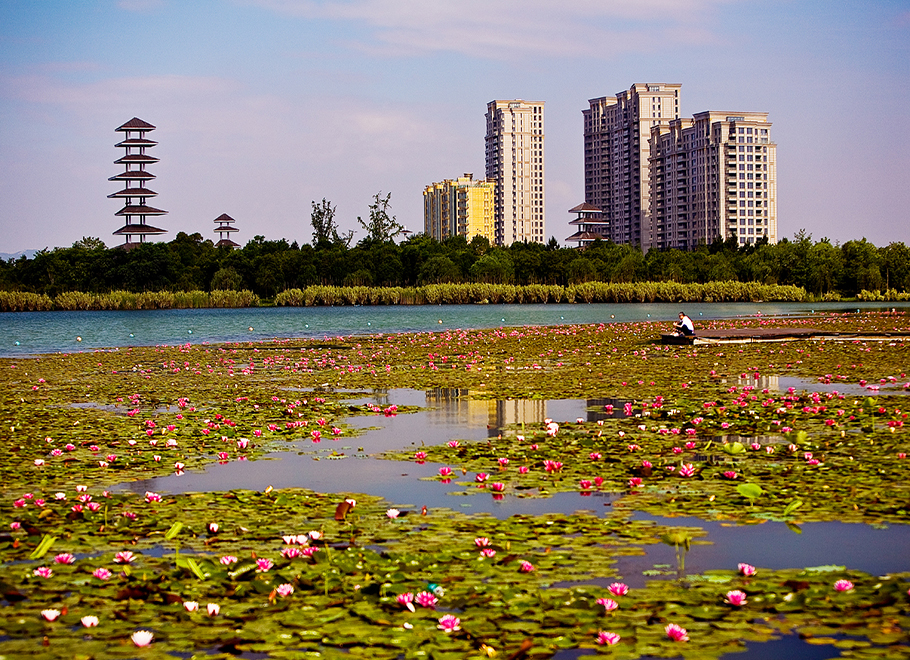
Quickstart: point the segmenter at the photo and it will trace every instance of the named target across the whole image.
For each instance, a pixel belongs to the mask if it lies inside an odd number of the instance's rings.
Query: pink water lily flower
[[[460,630],[460,619],[455,616],[450,614],[446,614],[438,620],[438,628],[442,630],[446,633],[454,632]]]
[[[680,642],[689,641],[689,638],[686,630],[678,625],[670,622],[665,628],[665,630],[667,637],[674,641]]]
[[[98,568],[91,574],[95,577],[101,580],[108,580],[112,575],[111,571],[105,568]]]
[[[297,557],[301,555],[301,551],[300,548],[294,546],[290,546],[282,549],[281,554],[284,558],[289,560]]]
[[[841,592],[850,591],[854,589],[854,584],[848,580],[843,579],[837,580],[834,584],[834,590]]]
[[[207,603],[207,612],[210,617],[217,616],[220,612],[220,605],[213,603]]]
[[[494,549],[490,548],[483,548],[480,552],[481,555],[486,558],[491,558],[495,556],[496,555],[496,551]]]
[[[747,595],[743,592],[739,590],[733,590],[727,592],[725,596],[725,602],[731,605],[737,606],[741,606],[747,603]]]
[[[447,477],[451,475],[453,470],[449,467],[445,466],[440,468],[439,467],[439,472],[440,476]]]
[[[133,552],[129,551],[120,551],[115,555],[114,560],[115,563],[132,563],[136,557]]]
[[[146,647],[150,645],[154,639],[154,635],[152,632],[145,630],[141,630],[134,632],[131,636],[131,641],[138,647]]]
[[[749,564],[745,563],[738,563],[738,571],[744,576],[748,577],[754,575],[756,571],[755,567]]]
[[[88,615],[87,616],[83,616],[80,620],[83,626],[87,628],[92,627],[96,627],[99,622],[98,616]]]
[[[221,557],[219,561],[223,565],[230,565],[237,562],[239,559],[235,556],[230,555],[226,555]]]
[[[438,603],[438,599],[432,594],[428,592],[424,591],[418,593],[415,598],[416,603],[426,608],[434,609],[437,603]]]
[[[73,564],[76,560],[75,556],[70,553],[62,553],[57,555],[56,555],[54,559],[56,563],[61,564]]]
[[[628,594],[629,588],[626,584],[622,583],[611,583],[608,588],[611,594],[618,596],[622,596]]]
[[[486,547],[491,544],[490,539],[486,537],[478,537],[474,539],[475,546],[480,547]]]
[[[282,597],[286,597],[290,595],[294,592],[294,588],[291,584],[287,583],[283,583],[276,588],[277,594]]]
[[[257,568],[257,572],[266,572],[272,568],[274,564],[270,559],[266,558],[258,558],[256,561]]]
[[[415,608],[413,603],[414,599],[413,593],[409,592],[405,592],[398,595],[396,599],[398,603],[410,610],[411,612],[415,612]]]
[[[619,605],[615,600],[607,598],[599,598],[596,602],[604,607],[606,611],[611,611],[617,609]]]
[[[618,643],[621,639],[620,635],[616,633],[607,631],[600,631],[598,634],[597,642],[602,645],[614,645]]]
[[[528,573],[532,572],[536,569],[531,562],[527,561],[522,561],[519,567],[519,571],[523,573]]]
[[[198,610],[198,602],[194,601],[187,601],[183,603],[183,605],[187,612],[194,612]]]
[[[40,567],[33,570],[33,575],[37,577],[41,577],[47,579],[53,577],[53,570],[48,567]]]
[[[51,622],[57,619],[60,615],[60,611],[55,609],[46,609],[41,611],[41,616],[46,620]]]

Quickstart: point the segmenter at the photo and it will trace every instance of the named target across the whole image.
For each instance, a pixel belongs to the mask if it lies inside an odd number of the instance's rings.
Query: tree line
[[[256,236],[240,249],[220,248],[200,234],[179,233],[171,242],[143,243],[130,250],[107,248],[99,238],[84,238],[68,248],[45,249],[33,256],[0,262],[0,289],[56,296],[63,292],[235,291],[248,290],[267,300],[284,291],[315,286],[410,287],[449,283],[474,283],[569,286],[589,282],[621,283],[652,282],[702,283],[724,281],[800,286],[817,299],[854,297],[863,292],[910,292],[910,248],[898,241],[880,248],[863,239],[836,244],[824,238],[816,242],[804,230],[775,244],[738,245],[735,240],[717,241],[692,251],[650,250],[645,254],[637,247],[598,240],[583,250],[560,246],[554,237],[547,244],[516,243],[508,247],[495,247],[484,237],[453,237],[441,242],[421,233],[400,240],[404,229],[388,211],[390,196],[375,195],[368,220],[357,218],[367,235],[352,246],[352,233],[339,233],[331,202],[312,203],[312,242],[302,244]]]

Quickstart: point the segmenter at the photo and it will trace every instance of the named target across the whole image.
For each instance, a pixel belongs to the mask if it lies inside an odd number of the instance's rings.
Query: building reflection
[[[488,437],[495,437],[507,426],[540,428],[548,418],[560,422],[568,421],[573,422],[580,417],[589,423],[603,419],[624,417],[624,399],[605,398],[589,399],[583,403],[579,400],[545,400],[515,399],[495,400],[474,398],[482,393],[464,389],[437,388],[425,391],[426,403],[434,416],[438,416],[449,422],[457,420],[473,426],[486,425]]]

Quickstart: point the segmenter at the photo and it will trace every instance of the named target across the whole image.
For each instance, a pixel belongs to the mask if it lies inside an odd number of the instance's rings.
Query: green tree
[[[841,290],[845,295],[854,296],[862,290],[880,291],[883,281],[880,270],[881,257],[876,247],[864,239],[858,241],[854,240],[846,242],[842,247],[842,256],[844,265]]]
[[[823,238],[809,249],[807,255],[808,263],[807,290],[811,293],[818,296],[834,291],[843,270],[843,265],[841,251],[830,243],[827,238]]]
[[[391,242],[404,231],[404,227],[398,223],[395,216],[389,216],[391,192],[383,197],[381,192],[374,194],[374,203],[369,205],[369,221],[364,221],[359,215],[357,220],[366,232],[366,236],[360,243],[378,242],[382,243]]]
[[[420,270],[419,279],[420,284],[434,284],[456,282],[460,280],[461,272],[459,268],[448,256],[442,255],[437,255],[429,259],[425,262]]]
[[[76,249],[94,250],[97,249],[106,249],[106,245],[100,238],[94,237],[82,237],[82,239],[73,243],[72,247]]]
[[[217,270],[211,280],[211,290],[241,290],[243,280],[240,274],[232,267],[228,267]]]
[[[902,242],[893,242],[884,248],[880,249],[880,253],[882,260],[881,270],[885,280],[885,289],[895,289],[899,291],[910,291],[910,248]]]
[[[313,247],[329,244],[349,246],[353,236],[353,231],[343,234],[339,234],[337,224],[334,218],[337,208],[324,198],[319,204],[312,200],[311,223],[313,230]]]

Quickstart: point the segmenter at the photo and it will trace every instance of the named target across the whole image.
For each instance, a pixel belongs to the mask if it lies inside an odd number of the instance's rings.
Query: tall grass
[[[164,291],[136,293],[125,291],[95,294],[80,292],[62,292],[52,299],[47,296],[30,293],[0,291],[0,311],[45,311],[56,310],[65,311],[88,310],[92,311],[123,310],[184,309],[257,307],[260,303],[259,297],[251,291],[216,291],[209,292],[199,291],[177,292]]]
[[[44,294],[38,294],[26,292],[12,291],[0,291],[0,312],[41,311],[47,311],[52,310],[54,306],[51,298]]]
[[[799,301],[807,300],[806,291],[800,287],[729,281],[685,284],[673,282],[612,283],[588,282],[568,286],[535,284],[523,286],[485,283],[433,284],[417,287],[315,286],[285,290],[275,297],[275,304],[281,306],[406,305],[593,303]],[[259,307],[260,299],[254,292],[229,290],[174,292],[164,291],[136,293],[118,290],[106,293],[63,292],[53,298],[33,293],[0,291],[0,311],[91,310],[137,310]],[[889,290],[885,294],[864,291],[858,296],[859,300],[910,300],[910,294]]]
[[[910,292],[899,292],[894,289],[889,289],[884,292],[862,290],[857,295],[856,300],[865,302],[872,301],[885,301],[889,302],[906,301],[910,300]]]
[[[477,283],[453,284],[434,284],[410,288],[392,287],[388,288],[316,286],[285,291],[276,296],[275,304],[282,306],[364,305],[391,304],[473,304],[588,303],[660,302],[746,302],[769,301],[803,301],[806,297],[806,291],[802,287],[733,282],[711,282],[704,284],[683,284],[671,282],[618,283],[589,282],[566,287],[555,285],[530,285],[524,286]]]

